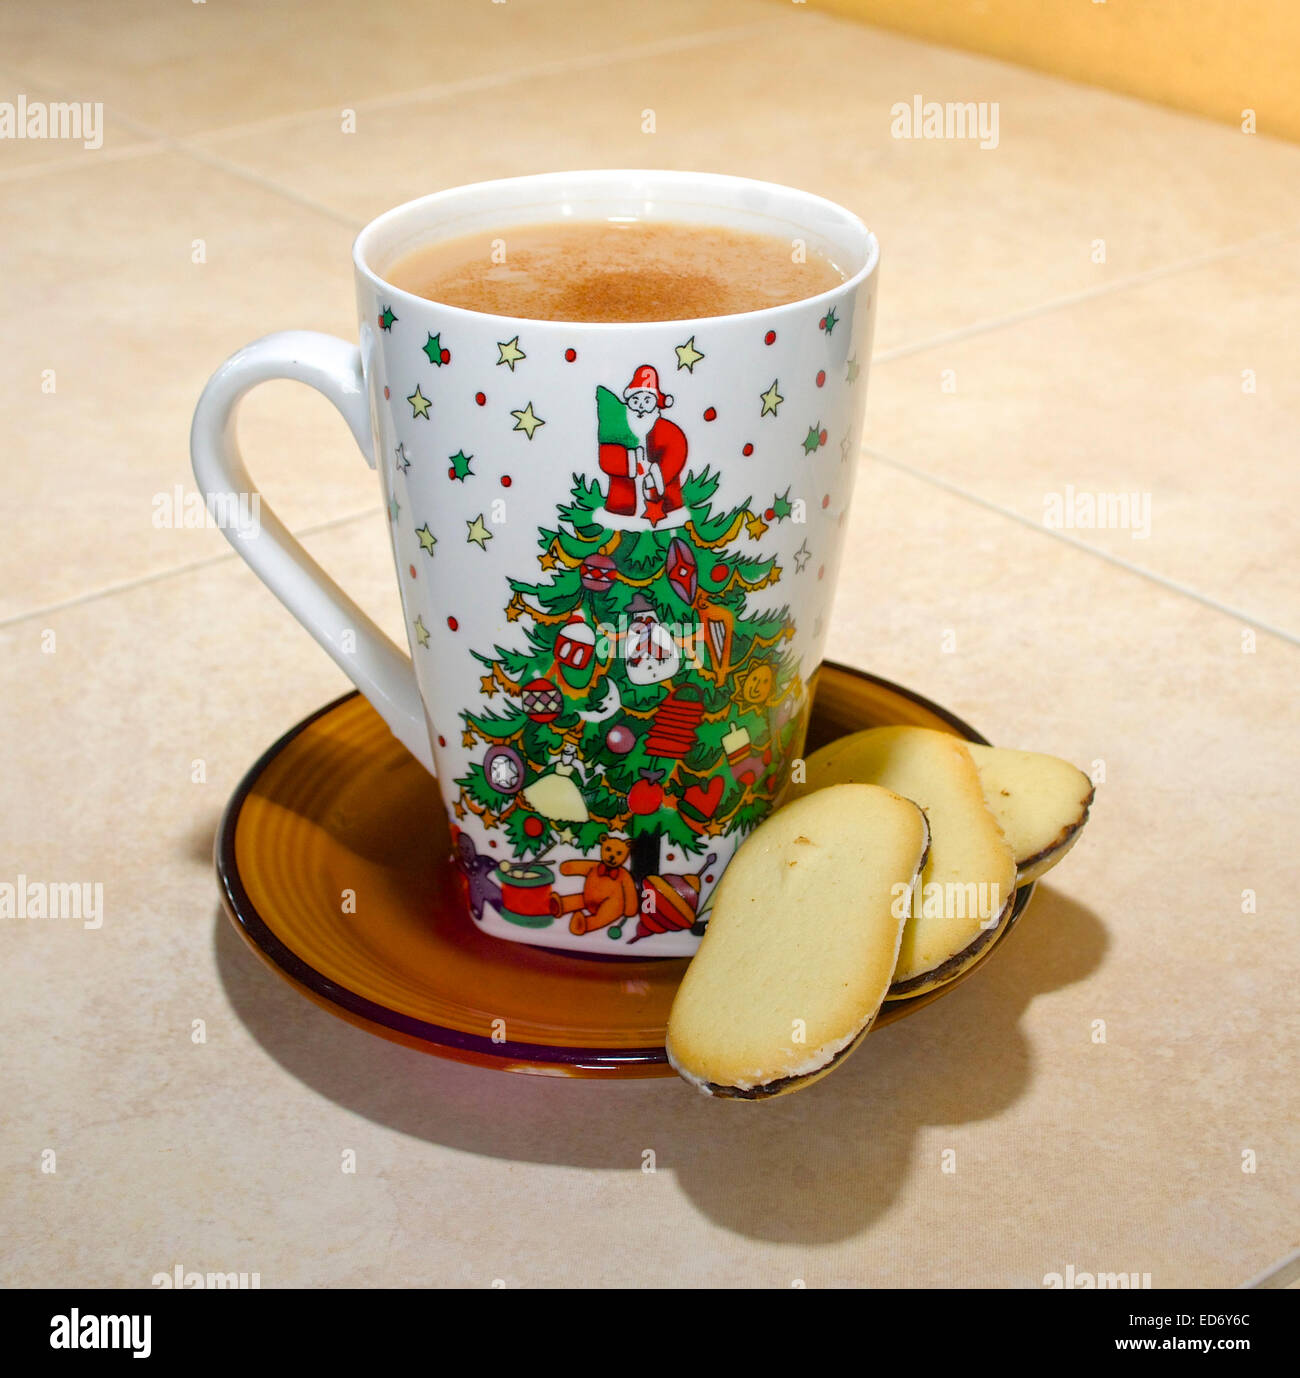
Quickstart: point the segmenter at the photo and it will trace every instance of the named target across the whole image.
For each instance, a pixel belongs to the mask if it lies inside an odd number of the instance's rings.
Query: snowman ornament
[[[638,595],[628,607],[632,619],[626,636],[625,653],[628,681],[633,685],[644,686],[662,683],[672,678],[680,670],[681,656],[680,649],[669,631],[659,619],[655,609],[643,595]]]

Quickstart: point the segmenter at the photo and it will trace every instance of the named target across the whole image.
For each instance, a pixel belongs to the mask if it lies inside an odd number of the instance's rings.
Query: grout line
[[[1239,1285],[1239,1289],[1255,1289],[1276,1290],[1285,1289],[1293,1282],[1300,1280],[1300,1249],[1296,1249],[1283,1258],[1277,1261],[1249,1280]]]
[[[1268,623],[1253,615],[1219,601],[1191,587],[1062,532],[1045,526],[1009,508],[970,492],[947,480],[894,459],[865,445],[861,450],[878,462],[974,504],[1084,553],[1102,560],[1174,593],[1187,597],[1214,611],[1223,614],[1291,644],[1300,646],[1300,636]]]
[[[328,106],[306,111],[297,110],[257,121],[184,135],[171,135],[107,105],[104,113],[143,141],[131,150],[139,152],[173,151],[244,180],[359,232],[364,221],[297,191],[238,162],[223,157],[209,147],[207,142],[265,132],[323,118],[337,119],[338,108]],[[441,84],[363,99],[350,107],[358,111],[382,110],[420,101],[439,102],[536,78],[598,68],[627,51],[623,47],[507,70],[487,73],[458,82]],[[638,58],[666,55],[746,36],[785,23],[785,15],[750,23],[659,40],[636,49]],[[48,175],[72,169],[61,160],[51,160],[23,169],[14,169],[12,175]],[[30,83],[21,72],[14,72],[25,84],[51,91],[41,83]],[[0,174],[0,183],[9,178]]]
[[[268,193],[279,196],[297,205],[345,226],[355,235],[364,227],[365,221],[278,182],[272,178],[204,149],[192,146],[185,141],[166,139],[175,152],[249,183]]]
[[[1220,247],[1186,259],[1148,269],[1093,287],[1059,297],[1000,316],[978,321],[927,338],[873,354],[871,361],[873,367],[948,344],[960,342],[1094,300],[1129,290],[1224,260],[1256,252],[1291,238],[1300,232],[1300,227],[1293,226]]]
[[[628,53],[626,45],[516,68],[487,72],[455,82],[437,83],[390,94],[368,97],[350,104],[357,113],[396,108],[408,103],[438,102],[536,79],[599,68]],[[741,25],[660,39],[635,48],[637,60],[676,53],[741,38],[786,22],[784,15]],[[223,126],[186,135],[184,140],[210,140],[241,137],[320,119],[338,119],[339,107],[334,106],[288,112],[240,125]]]
[[[127,579],[47,605],[0,618],[0,630],[25,622],[190,573],[239,558],[234,548],[185,564],[171,566]],[[290,533],[299,541],[317,534],[376,515],[384,510],[381,506],[374,506],[295,529]]]
[[[45,160],[0,170],[0,185],[40,176],[86,168],[85,161],[77,160],[60,158]],[[140,141],[94,152],[94,167],[106,162],[116,162],[134,159],[162,151],[163,145],[159,139],[140,139]]]

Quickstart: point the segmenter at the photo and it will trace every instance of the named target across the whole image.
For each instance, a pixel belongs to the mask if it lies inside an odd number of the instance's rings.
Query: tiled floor
[[[1300,150],[1005,66],[758,0],[657,4],[648,35],[637,3],[308,5],[96,5],[88,1],[0,9],[0,97],[105,101],[105,147],[0,142],[9,533],[0,555],[4,881],[19,875],[104,881],[103,930],[5,918],[4,1033],[6,1284],[140,1285],[174,1264],[260,1271],[264,1285],[451,1283],[1036,1285],[1063,1268],[1150,1272],[1156,1285],[1233,1285],[1262,1273],[1296,1244],[1296,859],[1287,834],[1300,794],[1298,506]],[[207,373],[248,338],[290,325],[354,333],[347,244],[366,217],[415,193],[487,175],[620,163],[720,169],[805,185],[859,210],[883,240],[882,311],[850,555],[835,610],[831,652],[943,701],[997,740],[1105,765],[1093,823],[996,962],[930,1011],[880,1034],[842,1071],[805,1094],[758,1109],[699,1102],[674,1082],[612,1086],[489,1075],[393,1047],[330,1019],[268,975],[234,937],[216,905],[209,846],[223,800],[263,745],[345,685],[214,531],[157,527],[156,495],[189,490],[188,417]],[[339,420],[316,395],[285,383],[250,398],[240,430],[268,499],[395,636],[401,627],[376,487]],[[888,107],[913,97],[1000,102],[999,147],[891,139]],[[1043,528],[1053,494],[1133,493],[1149,531]],[[359,1152],[357,1176],[338,1173],[343,1149]]]

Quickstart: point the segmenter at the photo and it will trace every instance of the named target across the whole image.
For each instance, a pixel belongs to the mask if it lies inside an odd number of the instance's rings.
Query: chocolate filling
[[[1088,796],[1084,804],[1083,814],[1073,825],[1067,825],[1054,841],[1034,855],[1018,863],[1018,870],[1025,871],[1038,864],[1066,845],[1082,828],[1088,820],[1091,805],[1095,795],[1095,791]]]

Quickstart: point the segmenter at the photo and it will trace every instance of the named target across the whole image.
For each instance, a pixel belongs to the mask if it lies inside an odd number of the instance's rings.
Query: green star
[[[805,454],[809,454],[816,450],[820,444],[820,421],[816,426],[810,427],[808,434],[802,444]]]
[[[767,392],[760,395],[762,406],[760,417],[769,414],[778,415],[777,409],[784,399],[779,393],[778,388],[779,380],[775,380]]]
[[[835,326],[838,322],[833,306],[826,314],[824,318],[824,328],[828,336],[832,334]]]
[[[498,342],[499,358],[496,364],[507,364],[512,373],[518,361],[527,358],[526,354],[518,347],[519,338],[517,334],[513,339],[507,342]]]
[[[492,534],[484,523],[483,515],[479,514],[473,521],[467,521],[468,532],[467,543],[475,543],[485,550],[487,541],[492,539]]]
[[[775,519],[781,521],[787,518],[792,510],[792,505],[789,499],[790,490],[788,486],[783,495],[774,496],[771,506]]]
[[[462,481],[468,476],[474,476],[469,464],[474,456],[464,454],[463,450],[448,458],[452,468],[452,476],[455,480]]]
[[[422,347],[428,358],[430,363],[437,367],[441,367],[443,363],[442,357],[443,349],[440,340],[440,335],[429,333],[426,345]]]
[[[416,534],[422,548],[431,556],[433,555],[436,540],[426,523],[421,527],[416,529]]]
[[[382,329],[386,332],[390,332],[392,326],[398,319],[393,312],[391,306],[385,305],[382,312],[379,317],[379,323]]]
[[[707,356],[695,348],[695,339],[693,335],[686,343],[675,347],[677,358],[677,366],[678,370],[683,368],[692,373],[695,364]]]
[[[395,496],[390,501],[388,509],[391,521],[396,522],[400,514],[400,505]]]
[[[856,381],[860,373],[861,369],[859,364],[855,356],[847,360],[846,375],[846,381],[852,383]]]
[[[417,615],[414,626],[418,643],[421,647],[428,648],[430,640],[430,633],[423,623],[422,616]]]
[[[406,399],[413,407],[413,417],[422,417],[429,420],[431,400],[423,396],[417,383],[416,391]]]
[[[525,432],[530,442],[537,428],[547,423],[534,415],[531,400],[523,410],[512,411],[511,415],[517,419],[513,430]]]

